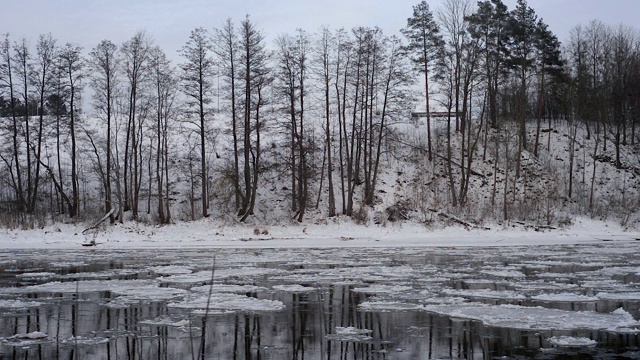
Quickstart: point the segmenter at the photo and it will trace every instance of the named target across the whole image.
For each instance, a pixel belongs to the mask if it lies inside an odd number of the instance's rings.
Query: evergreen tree
[[[417,5],[413,7],[413,16],[407,19],[407,26],[401,31],[408,41],[407,49],[415,66],[416,69],[424,75],[425,97],[425,104],[427,124],[428,154],[429,162],[433,160],[430,118],[430,99],[429,80],[430,68],[437,59],[442,56],[444,44],[439,28],[436,22],[427,2],[424,0]]]

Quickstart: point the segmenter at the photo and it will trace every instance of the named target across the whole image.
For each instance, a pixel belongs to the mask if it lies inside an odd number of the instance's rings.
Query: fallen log
[[[479,229],[484,230],[491,230],[491,228],[482,226],[465,221],[454,216],[440,211],[435,209],[428,209],[431,211],[437,214],[437,216],[454,222],[464,226],[467,228]]]
[[[82,234],[85,234],[87,231],[95,229],[102,223],[112,215],[115,211],[115,209],[111,209],[106,215],[93,225],[91,227],[87,228],[82,231]]]

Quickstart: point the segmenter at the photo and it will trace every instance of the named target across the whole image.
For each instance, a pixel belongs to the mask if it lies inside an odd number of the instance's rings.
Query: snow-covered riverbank
[[[431,230],[419,224],[406,223],[387,226],[368,226],[356,225],[349,221],[319,225],[297,224],[270,226],[236,225],[222,225],[212,220],[206,219],[198,221],[159,227],[130,222],[123,225],[119,224],[83,234],[84,225],[59,224],[42,229],[28,230],[14,230],[0,229],[0,247],[4,249],[56,249],[75,248],[95,240],[98,248],[117,249],[152,248],[225,247],[250,248],[272,248],[285,247],[289,248],[370,247],[437,247],[460,246],[512,246],[535,245],[578,244],[608,241],[636,241],[640,236],[637,231],[626,231],[616,223],[577,219],[569,228],[537,231],[518,225],[507,227],[496,225],[489,230],[469,229],[459,226]]]

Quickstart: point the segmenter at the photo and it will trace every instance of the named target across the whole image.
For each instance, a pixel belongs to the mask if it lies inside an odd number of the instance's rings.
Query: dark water
[[[431,306],[477,303],[493,306],[510,305],[562,310],[569,315],[584,311],[607,314],[621,307],[636,320],[640,319],[640,242],[610,242],[595,245],[497,248],[372,249],[214,249],[117,251],[94,249],[71,251],[0,251],[0,359],[390,359],[640,359],[640,336],[636,326],[623,330],[591,330],[578,327],[561,330],[546,327],[535,320],[511,316],[507,325],[497,325],[427,310]],[[555,335],[595,339],[596,345],[570,347],[558,346],[549,340]],[[225,297],[220,292],[236,293]],[[366,304],[384,304],[378,308]],[[575,297],[562,298],[568,293]]]

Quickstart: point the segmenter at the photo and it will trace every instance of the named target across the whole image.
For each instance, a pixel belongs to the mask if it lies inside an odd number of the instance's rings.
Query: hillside
[[[363,188],[357,188],[356,213],[353,220],[358,223],[384,225],[394,221],[409,221],[437,227],[463,222],[480,226],[506,226],[557,227],[571,224],[576,216],[615,221],[624,227],[637,228],[640,223],[640,194],[638,190],[640,171],[640,145],[620,145],[621,168],[615,166],[615,144],[611,134],[592,134],[588,140],[584,126],[573,126],[563,121],[551,122],[551,129],[546,124],[540,131],[538,157],[532,155],[536,132],[535,124],[529,124],[527,130],[530,151],[522,150],[520,177],[516,177],[516,146],[515,131],[509,123],[500,131],[472,126],[472,143],[478,138],[472,157],[466,204],[454,207],[450,180],[448,174],[446,122],[434,120],[434,160],[429,162],[426,155],[425,124],[421,121],[394,125],[394,139],[385,144],[389,147],[382,157],[382,164],[373,206],[367,206],[362,203]],[[258,224],[279,224],[293,222],[286,175],[282,172],[284,165],[277,162],[284,150],[274,146],[270,151],[269,165],[262,177],[255,215],[250,222]],[[327,217],[327,185],[325,180],[319,197],[320,180],[316,177],[310,188],[312,207],[305,222],[317,224],[331,222]],[[460,156],[462,142],[460,133],[453,132],[451,143],[453,185],[459,197],[462,172]],[[228,199],[224,193],[215,195],[219,212],[224,212]],[[337,208],[341,209],[340,182],[335,180]],[[316,172],[321,172],[322,154],[315,154]],[[340,179],[339,166],[335,165],[333,179]],[[234,222],[233,216],[221,215],[220,220]],[[571,197],[569,193],[570,166],[572,170]],[[505,176],[507,185],[505,196]],[[598,148],[594,159],[596,144]],[[505,198],[507,204],[505,217]]]

